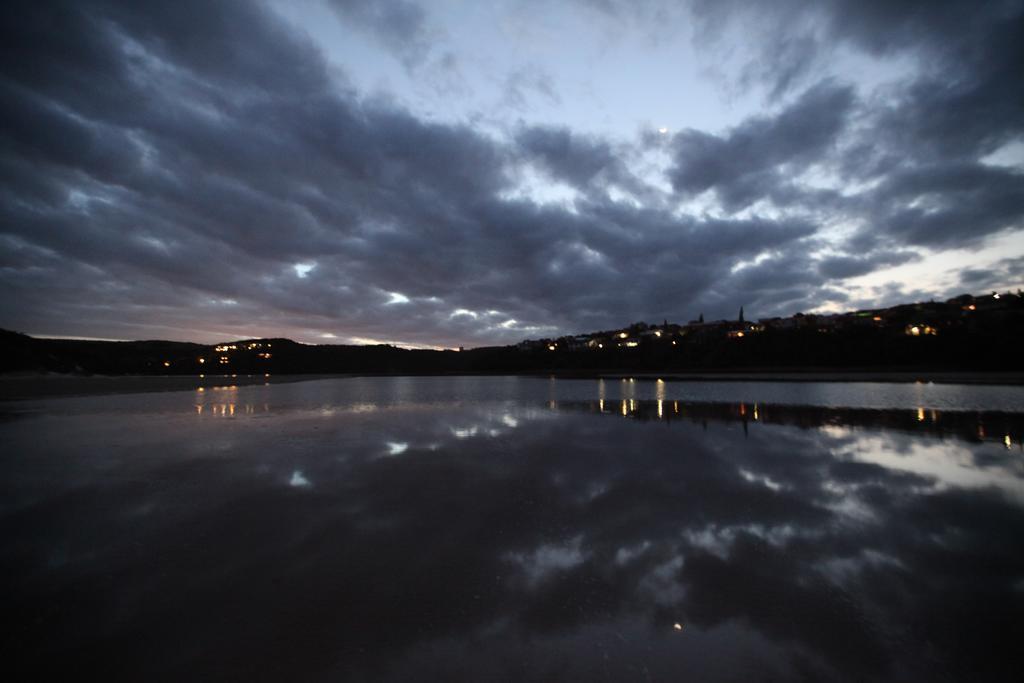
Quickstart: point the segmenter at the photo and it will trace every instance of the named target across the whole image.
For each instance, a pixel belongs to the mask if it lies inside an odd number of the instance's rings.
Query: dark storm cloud
[[[744,123],[721,137],[693,130],[680,132],[673,141],[675,166],[668,172],[674,188],[681,193],[696,194],[713,189],[726,207],[737,211],[770,194],[775,186],[781,184],[787,171],[799,172],[829,153],[843,129],[854,98],[851,88],[827,83],[823,83],[803,93],[797,101],[776,116],[755,118]]]
[[[515,140],[525,159],[537,163],[552,176],[577,188],[603,188],[609,185],[618,185],[630,190],[642,192],[643,184],[630,173],[622,159],[623,154],[606,141],[596,138],[573,133],[568,128],[532,127],[519,130]]]
[[[1009,229],[1020,230],[1024,174],[981,164],[980,159],[1024,135],[1024,100],[1019,93],[1020,64],[1024,63],[1024,46],[1018,38],[1024,30],[1024,3],[1017,1],[985,3],[949,2],[847,2],[843,0],[808,7],[801,3],[696,2],[695,14],[715,36],[723,32],[737,16],[758,24],[753,43],[757,57],[749,71],[774,94],[785,93],[842,45],[881,58],[907,58],[916,71],[883,93],[837,103],[856,116],[857,129],[831,157],[825,148],[812,149],[812,158],[837,167],[842,175],[852,181],[882,180],[880,192],[869,192],[853,215],[864,222],[862,243],[875,242],[943,247],[975,245],[985,236]],[[741,206],[761,198],[773,198],[773,177],[762,170],[776,158],[757,147],[787,138],[772,128],[774,121],[761,121],[759,126],[748,123],[723,140],[697,136],[682,139],[673,182],[677,190],[693,192],[714,187],[726,205]],[[809,146],[829,132],[840,133],[847,122],[830,118],[827,111],[807,131]],[[739,157],[729,144],[754,151],[758,163],[730,164]],[[795,117],[804,96],[776,119],[781,124]]]
[[[907,251],[903,252],[890,252],[864,256],[834,256],[821,259],[818,263],[818,269],[821,274],[831,279],[840,279],[856,277],[876,270],[881,266],[899,265],[905,263],[912,262],[920,258],[915,252]]]
[[[331,81],[321,55],[256,4],[153,8],[115,4],[25,8],[19,49],[7,58],[4,118],[5,232],[9,235],[6,278],[21,296],[4,304],[8,325],[50,327],[45,310],[93,320],[82,333],[99,335],[101,326],[115,328],[127,308],[139,335],[167,335],[167,328],[196,315],[192,329],[263,329],[337,329],[339,334],[416,341],[517,338],[548,325],[613,325],[632,316],[660,317],[727,273],[730,259],[806,235],[814,228],[798,222],[680,219],[661,212],[595,202],[574,212],[496,197],[509,185],[512,162],[524,154],[554,175],[580,188],[610,182],[638,186],[608,144],[553,130],[524,130],[513,151],[465,127],[426,123],[395,107],[359,101]],[[262,41],[274,45],[269,71],[258,57]],[[644,296],[607,296],[628,281]],[[58,46],[53,27],[61,26],[69,42]],[[314,265],[300,278],[292,265]],[[390,303],[393,290],[411,301]],[[96,83],[92,97],[82,94],[86,83]]]
[[[672,136],[613,141],[557,125],[515,125],[508,139],[488,135],[469,124],[425,120],[389,101],[363,99],[307,38],[260,3],[95,3],[8,4],[2,12],[0,144],[0,277],[11,294],[0,305],[0,324],[36,333],[177,338],[275,334],[313,338],[322,333],[418,343],[476,344],[621,325],[628,321],[733,315],[740,304],[759,315],[789,313],[845,298],[829,283],[907,261],[900,245],[960,246],[1020,226],[1021,173],[978,161],[1020,133],[1020,98],[1010,85],[1020,48],[1011,31],[1020,16],[986,10],[963,26],[992,39],[979,46],[957,38],[948,47],[934,35],[954,20],[892,20],[915,46],[962,56],[945,87],[934,87],[939,70],[927,70],[882,108],[841,81],[824,81],[717,135],[690,129]],[[341,19],[370,32],[410,68],[434,46],[428,17],[419,5],[398,0],[389,3],[333,2]],[[671,153],[670,193],[638,174],[634,161],[650,151]],[[815,259],[825,245],[817,230],[836,221],[860,226],[846,253]],[[506,84],[510,92],[558,96],[542,71],[525,70]],[[828,173],[874,189],[852,194],[799,182],[803,174]],[[577,193],[572,201],[537,203],[549,179]],[[700,215],[678,211],[677,201],[711,198],[722,210]],[[868,45],[852,27],[849,41],[875,53],[906,48],[895,38]],[[760,201],[775,209],[762,215],[749,209]],[[612,200],[618,191],[640,202]]]

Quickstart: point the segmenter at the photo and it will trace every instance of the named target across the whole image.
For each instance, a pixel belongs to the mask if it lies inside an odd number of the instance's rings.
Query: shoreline
[[[805,382],[854,383],[858,382],[879,383],[921,383],[1008,386],[1024,386],[1024,372],[940,371],[868,371],[860,372],[821,370],[794,371],[705,371],[701,372],[631,373],[626,372],[602,373],[593,376],[603,379],[638,379],[680,382]]]
[[[425,377],[496,376],[553,377],[563,379],[621,380],[628,379],[674,382],[801,382],[844,383],[851,382],[961,384],[965,385],[1024,386],[1024,372],[938,371],[843,371],[823,369],[804,370],[789,370],[653,372],[599,371],[584,372],[560,371],[525,373],[474,373],[385,375],[373,373],[208,376],[188,375],[152,375],[94,376],[46,374],[0,376],[0,401],[13,401],[52,398],[195,390],[201,387],[246,386],[361,377],[392,377],[396,376]]]

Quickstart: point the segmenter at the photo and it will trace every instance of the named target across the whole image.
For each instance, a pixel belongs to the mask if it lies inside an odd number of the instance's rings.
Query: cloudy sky
[[[328,0],[124,2],[3,2],[0,50],[0,327],[45,336],[212,341],[251,336],[285,336],[308,342],[387,342],[419,346],[477,346],[652,321],[735,316],[741,304],[750,318],[856,308],[1024,285],[1024,1],[759,0]]]

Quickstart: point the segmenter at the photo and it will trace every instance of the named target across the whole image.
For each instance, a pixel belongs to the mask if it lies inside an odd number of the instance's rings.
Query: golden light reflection
[[[1005,434],[1003,443],[1006,449],[1010,449],[1012,446],[1012,441],[1010,436]]]
[[[678,401],[674,401],[674,411],[677,415],[679,412],[679,406]]]
[[[682,624],[677,622],[673,624],[673,629],[676,631],[681,631],[684,629],[683,628]]]
[[[164,361],[163,363],[164,367],[170,367],[171,364],[170,361]]]
[[[753,420],[758,422],[759,418],[759,414],[758,405],[759,404],[755,403],[753,409]]]
[[[599,410],[600,412],[604,412],[604,399],[600,397],[599,402]]]
[[[197,414],[200,415],[203,413],[204,406],[198,404],[195,406]]]
[[[205,392],[205,387],[198,387],[196,391],[200,393]]]
[[[628,411],[627,402],[624,398],[621,403],[621,412],[623,416],[628,416]]]
[[[663,418],[663,400],[658,398],[657,403],[657,410],[659,419]]]
[[[922,423],[925,419],[925,414],[924,409],[919,407],[917,410],[917,421]]]

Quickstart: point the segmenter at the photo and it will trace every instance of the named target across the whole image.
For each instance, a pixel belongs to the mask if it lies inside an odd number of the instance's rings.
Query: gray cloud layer
[[[429,122],[395,105],[365,98],[338,79],[315,44],[268,9],[252,2],[6,3],[0,23],[0,278],[6,293],[0,305],[0,326],[44,334],[209,339],[252,334],[313,338],[322,333],[424,344],[481,344],[651,320],[733,314],[740,304],[759,315],[787,313],[845,299],[841,280],[917,258],[913,248],[976,246],[995,233],[1021,229],[1024,185],[1020,170],[983,164],[980,159],[1024,135],[1024,103],[1018,83],[1024,16],[1020,3],[907,4],[834,2],[816,9],[808,36],[768,23],[762,49],[801,39],[818,55],[825,40],[879,55],[908,53],[924,65],[891,92],[867,95],[836,79],[800,85],[810,77],[781,64],[760,75],[780,104],[720,134],[691,130],[624,143],[580,134],[570,128],[521,126],[505,140],[464,124]],[[423,7],[405,2],[334,2],[337,15],[374,35],[409,65],[429,46]],[[572,203],[536,203],[520,192],[526,170],[574,189]],[[697,16],[722,25],[736,13],[764,12],[761,3],[694,4]],[[668,190],[638,176],[636,160],[651,152],[669,155]],[[800,180],[815,172],[867,190],[846,193]],[[842,243],[821,231],[840,222],[849,227]],[[681,210],[692,201],[712,202],[714,211]],[[993,281],[964,271],[964,287]],[[798,10],[785,1],[774,8],[776,19]],[[1004,263],[1007,278],[1020,269]]]

